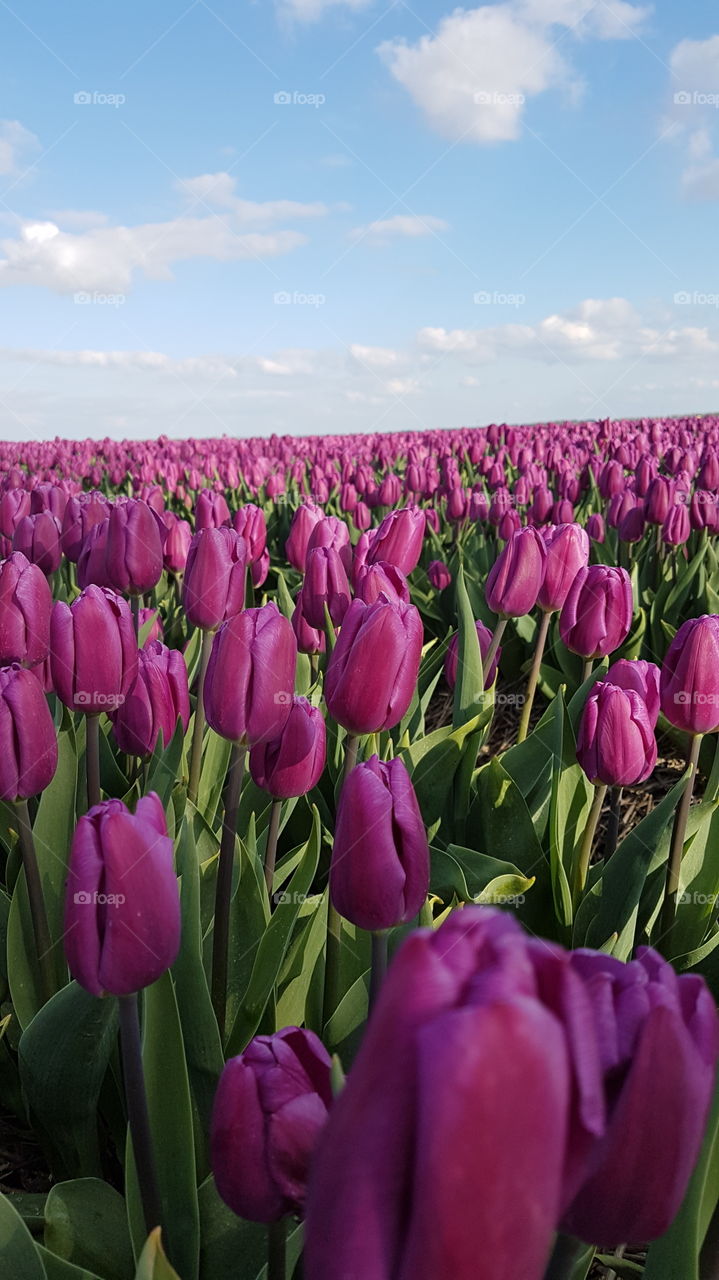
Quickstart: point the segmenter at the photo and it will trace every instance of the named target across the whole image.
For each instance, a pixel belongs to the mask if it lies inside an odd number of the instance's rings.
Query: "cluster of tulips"
[[[34,1280],[261,1280],[586,1280],[599,1267],[652,1280],[709,1280],[719,1265],[719,1019],[719,754],[714,762],[719,713],[719,420],[586,423],[319,440],[99,442],[0,445],[0,938],[0,1075],[3,1111],[39,1152],[51,1186],[40,1194],[9,1185],[0,1200],[0,1253],[12,1276]]]

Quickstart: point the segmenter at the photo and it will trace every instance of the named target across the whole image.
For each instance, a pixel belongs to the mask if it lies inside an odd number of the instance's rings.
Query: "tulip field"
[[[0,442],[0,1275],[13,1280],[713,1280],[719,1277],[719,569],[719,417],[539,424],[390,435],[205,440]]]

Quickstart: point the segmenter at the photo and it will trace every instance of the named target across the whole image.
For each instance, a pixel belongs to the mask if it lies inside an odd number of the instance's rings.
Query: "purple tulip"
[[[620,541],[632,544],[640,541],[644,534],[646,522],[645,520],[643,506],[639,504],[632,507],[623,515],[618,524],[618,534]]]
[[[662,525],[661,536],[665,545],[674,546],[684,545],[688,541],[691,531],[691,526],[689,510],[684,503],[677,503],[669,509]]]
[[[210,631],[215,630],[225,621],[244,609],[247,547],[244,539],[232,529],[206,527],[194,535],[188,552],[183,587],[183,605],[188,621],[198,628]]]
[[[63,517],[61,539],[62,550],[69,561],[77,563],[85,540],[90,530],[94,525],[103,521],[109,516],[110,504],[105,496],[98,492],[78,494],[78,496],[69,498]]]
[[[325,627],[325,606],[335,627],[341,625],[350,603],[351,591],[346,571],[339,553],[333,546],[320,545],[308,550],[305,576],[302,588],[302,605],[304,616],[310,625],[319,629]]]
[[[295,638],[291,625],[272,601],[261,608],[249,609],[237,614],[222,625],[214,639],[204,686],[204,705],[207,722],[221,736],[233,741],[245,741],[252,744],[277,738],[286,724],[292,707],[297,655]]]
[[[316,654],[325,652],[326,646],[326,637],[324,631],[310,626],[304,615],[302,600],[302,592],[300,592],[296,602],[291,621],[297,644],[298,651],[307,654]]]
[[[311,705],[307,699],[294,695],[289,716],[278,737],[269,741],[255,744],[250,751],[249,760],[250,772],[255,783],[274,797],[282,799],[301,796],[316,786],[324,770],[326,758],[326,733],[324,719],[319,709]]]
[[[53,687],[61,701],[72,710],[93,714],[111,710],[120,705],[129,692],[137,676],[138,654],[134,624],[129,606],[125,600],[110,590],[90,585],[69,606],[63,602],[56,602],[51,616],[50,639],[50,658]]]
[[[588,533],[576,523],[570,523],[544,528],[543,535],[547,551],[543,581],[538,596],[538,604],[544,611],[553,612],[561,609],[578,572],[588,564],[590,548]]]
[[[46,575],[50,575],[58,570],[62,557],[62,551],[60,543],[61,526],[59,520],[47,510],[38,514],[27,515],[17,523],[13,537],[13,550],[23,554],[31,563],[36,565]]]
[[[656,728],[660,707],[660,669],[655,663],[644,660],[635,660],[619,659],[610,666],[604,678],[605,682],[626,690],[633,690],[641,696],[647,708],[652,729]]]
[[[658,757],[653,725],[644,699],[632,689],[627,690],[599,680],[593,686],[582,711],[577,740],[577,759],[591,782],[611,786],[633,786],[645,780],[653,771]]]
[[[159,641],[153,641],[139,651],[137,677],[129,693],[113,715],[113,728],[116,741],[123,752],[143,757],[151,755],[155,750],[161,732],[165,748],[172,740],[179,718],[185,732],[189,724],[190,710],[187,669],[181,653],[177,650],[171,650]]]
[[[263,509],[252,503],[245,505],[235,512],[232,518],[232,527],[244,538],[247,545],[249,563],[253,564],[261,559],[265,551],[267,534],[266,523]]]
[[[0,668],[0,798],[5,801],[13,801],[37,795],[49,785],[57,768],[58,752],[55,728],[42,685],[36,673],[14,664]]]
[[[30,563],[22,553],[16,552],[0,563],[0,666],[15,663],[32,668],[45,660],[49,651],[52,596],[46,577],[40,568]]]
[[[195,533],[207,528],[217,528],[230,525],[230,511],[224,495],[207,488],[201,491],[197,499],[195,507]]]
[[[395,565],[380,562],[363,567],[358,573],[355,584],[356,595],[367,604],[371,604],[381,595],[388,601],[410,603],[410,592],[406,577]]]
[[[404,763],[399,757],[383,763],[375,755],[351,770],[343,784],[338,805],[330,873],[330,897],[338,912],[358,927],[371,931],[386,930],[407,922],[418,914],[426,899],[429,886],[429,844],[414,790]]]
[[[513,533],[489,573],[485,593],[488,606],[494,612],[503,617],[520,617],[530,612],[536,604],[543,580],[547,553],[544,541],[540,533],[531,525],[517,530]]]
[[[560,614],[559,627],[562,641],[569,650],[587,659],[603,657],[617,649],[625,640],[631,627],[633,615],[633,599],[631,581],[625,569],[597,564],[581,570],[576,577]]]
[[[444,666],[444,676],[450,688],[454,689],[456,682],[458,662],[459,638],[458,633],[454,633],[450,641],[447,650]],[[492,632],[478,619],[475,624],[479,642],[481,658],[483,663],[492,641]],[[485,691],[493,686],[501,656],[501,646],[497,650],[489,670],[486,674],[484,685]]]
[[[180,944],[180,900],[174,865],[172,841],[168,835],[164,810],[158,796],[154,792],[140,799],[133,816],[121,800],[111,799],[95,806],[77,823],[70,852],[65,909],[65,951],[71,975],[94,996],[131,994],[155,982],[175,962]]]
[[[447,565],[441,561],[435,560],[430,562],[427,572],[428,579],[433,588],[439,592],[445,589],[452,583],[452,575]]]
[[[157,585],[163,572],[163,544],[166,531],[164,524],[153,509],[140,499],[114,504],[110,512],[107,530],[106,557],[106,570],[110,584],[115,590],[134,595],[143,594]]]
[[[81,589],[91,585],[113,589],[107,566],[107,540],[109,525],[109,517],[89,526],[77,560],[77,580]]]
[[[395,726],[408,709],[417,684],[423,640],[423,626],[416,606],[386,601],[381,597],[371,606],[356,598],[348,609],[335,647],[329,659],[325,676],[325,696],[328,709],[333,718],[353,735],[375,732]]]
[[[331,1081],[331,1058],[314,1032],[289,1026],[273,1035],[255,1037],[240,1056],[230,1059],[224,1067],[214,1101],[211,1135],[211,1160],[219,1197],[239,1216],[258,1222],[272,1222],[304,1208],[310,1162],[332,1102]]]
[[[343,520],[336,517],[325,517],[315,524],[311,531],[307,545],[305,560],[305,572],[309,565],[309,557],[313,550],[321,548],[331,549],[338,555],[347,574],[351,571],[353,554],[350,539],[349,529]]]
[[[661,669],[660,692],[662,712],[672,725],[691,734],[714,732],[719,728],[719,615],[704,615],[698,618],[689,619],[679,628],[668,650]]]
[[[312,503],[306,503],[299,507],[294,514],[285,547],[285,553],[290,564],[303,574],[305,570],[307,550],[311,535],[316,525],[325,518],[321,508]]]
[[[648,1241],[663,1235],[678,1212],[699,1153],[712,1094],[719,1048],[716,1006],[702,978],[692,975],[677,977],[672,967],[650,948],[639,947],[635,961],[625,964],[606,954],[580,950],[571,954],[571,968],[580,976],[593,1007],[605,1086],[607,1117],[606,1130],[590,1149],[583,1185],[564,1218],[561,1228],[589,1242],[611,1247],[628,1240]]]
[[[406,507],[388,514],[382,521],[375,533],[367,558],[367,564],[382,562],[393,564],[406,575],[410,574],[419,562],[425,534],[426,524],[425,513],[418,507]]]
[[[263,585],[267,578],[270,567],[270,555],[269,551],[266,547],[259,557],[250,564],[250,575],[253,586],[256,589]]]
[[[587,520],[586,528],[587,534],[592,540],[601,544],[605,539],[605,526],[603,516],[599,513],[592,513]]]
[[[674,484],[663,476],[656,476],[649,484],[644,502],[645,518],[650,523],[662,525],[670,508],[674,502]]]
[[[171,512],[164,512],[163,519],[167,532],[163,553],[163,561],[165,569],[170,573],[179,574],[184,572],[189,551],[192,540],[192,530],[189,522],[176,516]]]
[[[6,489],[0,496],[0,534],[11,540],[18,524],[24,517],[30,514],[31,502],[30,494],[20,487]]]

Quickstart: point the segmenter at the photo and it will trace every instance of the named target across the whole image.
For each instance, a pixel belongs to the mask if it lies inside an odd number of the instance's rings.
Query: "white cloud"
[[[129,293],[136,272],[154,280],[170,280],[174,263],[204,257],[220,261],[271,259],[308,243],[305,233],[275,226],[279,222],[322,217],[329,211],[323,203],[306,204],[287,200],[251,202],[235,194],[234,181],[227,173],[194,177],[181,184],[188,198],[202,204],[198,210],[190,208],[174,220],[130,226],[108,225],[103,215],[70,211],[49,222],[20,220],[15,235],[0,240],[0,287],[23,284],[47,288],[58,293],[90,292]]]
[[[401,359],[400,353],[394,349],[369,346],[355,343],[350,345],[349,349],[353,358],[360,363],[373,368],[385,369],[395,367]]]
[[[686,198],[702,201],[719,200],[719,157],[715,153],[717,146],[717,110],[719,106],[719,35],[714,35],[703,41],[684,39],[673,49],[670,58],[672,104],[667,127],[671,137],[679,140],[686,148],[687,158],[681,177],[681,189]]]
[[[40,148],[39,138],[16,120],[0,120],[0,175],[12,176],[22,171],[29,157]]]
[[[414,46],[401,39],[384,43],[378,49],[396,80],[405,88],[436,131],[451,140],[464,139],[484,144],[517,139],[527,99],[559,87],[576,97],[582,85],[560,51],[557,27],[573,29],[579,37],[606,39],[624,38],[640,27],[649,10],[617,0],[518,0],[466,10],[459,8],[441,20],[435,35],[424,35]]]
[[[324,16],[326,12],[332,9],[342,8],[357,11],[368,8],[375,0],[276,0],[277,6],[281,16],[297,21],[304,22],[316,21]]]
[[[396,215],[389,218],[374,221],[364,226],[356,227],[349,232],[349,238],[356,241],[363,240],[374,245],[385,245],[397,238],[418,238],[449,229],[448,225],[443,219],[430,215]]]

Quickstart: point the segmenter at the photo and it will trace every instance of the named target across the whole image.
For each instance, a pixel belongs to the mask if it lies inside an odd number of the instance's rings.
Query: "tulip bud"
[[[266,742],[255,744],[250,751],[249,764],[252,777],[256,784],[274,797],[284,799],[301,796],[316,786],[323,772],[326,759],[326,733],[324,719],[320,711],[303,698],[294,695],[288,718],[278,737]]]
[[[458,633],[455,633],[450,640],[445,658],[444,669],[445,680],[451,689],[455,688],[457,673],[459,640]],[[492,632],[478,619],[475,624],[479,643],[481,656],[483,663],[489,650],[492,640]],[[501,646],[496,652],[489,670],[486,674],[484,685],[485,690],[490,689],[494,682],[501,657]]]
[[[427,572],[428,579],[433,588],[439,592],[445,589],[452,583],[452,575],[447,565],[441,561],[435,560],[430,562]]]
[[[640,541],[645,531],[645,523],[643,505],[636,505],[625,512],[618,525],[618,535],[621,542],[628,543],[635,543]]]
[[[232,527],[244,538],[248,548],[248,563],[253,564],[261,559],[265,551],[267,533],[265,517],[262,509],[256,505],[251,503],[245,505],[235,512],[232,518]]]
[[[407,507],[390,513],[384,518],[376,531],[367,558],[367,564],[382,562],[393,564],[407,576],[411,573],[419,561],[424,539],[426,525],[425,514],[419,507]]]
[[[71,974],[91,995],[128,995],[152,984],[176,961],[180,942],[180,899],[174,865],[172,841],[168,835],[164,810],[158,796],[154,792],[140,799],[133,816],[121,800],[112,799],[94,806],[77,824],[70,851],[64,926],[64,946]]]
[[[267,578],[270,566],[270,554],[266,547],[259,558],[251,563],[250,568],[250,574],[253,587],[256,589],[263,585]]]
[[[82,590],[90,584],[113,589],[108,572],[106,554],[109,517],[90,526],[79,553],[77,561],[77,574],[78,584]]]
[[[626,690],[633,690],[641,696],[647,708],[652,729],[656,728],[660,707],[660,668],[651,661],[621,659],[611,664],[604,678],[605,682]]]
[[[165,569],[169,572],[179,574],[184,572],[188,554],[192,539],[192,531],[189,522],[176,516],[171,512],[165,512],[163,518],[167,531],[163,554],[163,561]]]
[[[307,503],[299,507],[294,514],[285,547],[285,553],[290,564],[303,574],[305,570],[307,550],[311,534],[316,525],[325,518],[321,508],[312,503]]]
[[[134,595],[143,594],[157,585],[163,572],[163,546],[165,527],[162,521],[148,504],[138,499],[115,504],[110,513],[107,529],[106,558],[106,570],[110,583],[115,590]]]
[[[250,1221],[273,1222],[292,1212],[303,1211],[311,1158],[332,1102],[331,1058],[314,1032],[289,1026],[274,1035],[255,1037],[240,1056],[230,1059],[224,1067],[214,1101],[211,1134],[211,1161],[218,1194],[234,1213]]]
[[[46,577],[39,567],[30,563],[23,554],[16,552],[0,563],[0,666],[15,663],[31,668],[45,661],[49,650],[52,596]]]
[[[683,502],[673,505],[668,511],[662,526],[662,541],[669,546],[680,546],[687,542],[691,532],[690,515],[687,507]]]
[[[307,556],[305,577],[302,589],[303,613],[310,625],[319,629],[325,626],[325,606],[335,627],[340,626],[349,607],[351,592],[346,572],[338,551],[333,546],[321,545],[310,549]]]
[[[126,601],[108,589],[90,585],[69,606],[63,602],[56,602],[52,611],[50,629],[50,656],[53,687],[61,701],[72,710],[93,714],[111,710],[125,699],[136,678],[138,659],[136,635],[130,608]]]
[[[0,497],[0,534],[8,539],[12,539],[16,528],[19,522],[30,513],[31,501],[30,494],[22,488],[16,487],[5,490]]]
[[[599,680],[592,688],[583,708],[577,740],[577,759],[591,782],[611,786],[631,786],[643,781],[653,772],[657,757],[657,747],[648,710],[643,698],[633,690],[626,690]]]
[[[61,539],[62,550],[69,561],[77,563],[82,547],[91,528],[109,516],[110,504],[104,495],[98,492],[93,492],[69,498],[63,517]]]
[[[396,603],[400,601],[410,603],[410,592],[406,577],[395,565],[379,562],[364,566],[358,573],[355,584],[356,595],[366,603],[371,604],[381,595],[386,599]]]
[[[599,543],[603,543],[605,539],[605,530],[604,519],[600,513],[592,513],[587,520],[586,529],[589,538]]]
[[[13,801],[37,795],[49,785],[57,769],[58,751],[55,729],[42,684],[34,672],[14,664],[0,668],[0,798],[5,801]]]
[[[240,612],[244,606],[247,549],[244,539],[236,532],[227,528],[214,528],[206,527],[194,535],[188,552],[183,587],[183,605],[188,621],[202,630],[215,630],[222,622]]]
[[[529,613],[535,606],[542,584],[547,554],[544,541],[537,530],[530,526],[518,530],[512,535],[489,573],[485,593],[488,607],[503,617],[518,617]]]
[[[326,647],[325,631],[310,626],[304,615],[302,600],[302,593],[300,590],[292,616],[291,621],[299,652],[307,654],[317,654],[325,651]]]
[[[207,528],[219,528],[230,524],[230,511],[224,495],[207,488],[201,491],[197,499],[195,507],[195,533]]]
[[[672,725],[691,734],[714,732],[719,728],[719,615],[704,615],[684,622],[677,632],[668,650],[661,669],[660,686],[661,710]]]
[[[131,690],[113,715],[113,727],[115,738],[121,750],[130,755],[149,756],[155,751],[161,732],[165,748],[169,744],[174,734],[179,717],[186,732],[189,723],[190,710],[187,669],[181,653],[177,650],[171,650],[158,641],[154,641],[140,650],[138,657],[138,674]]]
[[[17,525],[13,537],[13,550],[23,554],[31,563],[36,565],[47,576],[58,570],[62,557],[60,538],[61,528],[59,520],[47,510],[38,514],[24,516]]]
[[[673,483],[664,477],[658,475],[649,484],[644,502],[645,518],[650,523],[662,525],[670,508],[674,501]]]
[[[543,532],[547,553],[543,582],[539,592],[538,604],[544,611],[553,612],[562,608],[578,572],[588,564],[590,547],[589,538],[585,530],[575,523],[568,523],[546,528]]]
[[[559,627],[562,641],[569,650],[587,659],[603,657],[617,649],[625,640],[631,627],[633,614],[633,599],[631,581],[625,569],[598,564],[579,571],[560,614]]]
[[[408,709],[417,684],[423,639],[423,629],[420,615],[414,605],[390,603],[381,597],[371,606],[356,598],[348,609],[335,647],[329,659],[325,676],[325,696],[328,709],[335,720],[353,734],[376,732],[396,725]]]
[[[404,763],[399,757],[382,763],[376,755],[351,770],[343,783],[338,805],[330,873],[330,897],[338,912],[358,927],[371,931],[385,930],[406,923],[417,914],[425,901],[429,886],[429,844],[415,793]]]
[[[297,650],[292,626],[272,602],[262,607],[243,611],[224,623],[214,638],[204,686],[204,705],[207,722],[221,736],[233,741],[247,741],[252,744],[273,739],[279,736],[290,714],[295,679]]]

